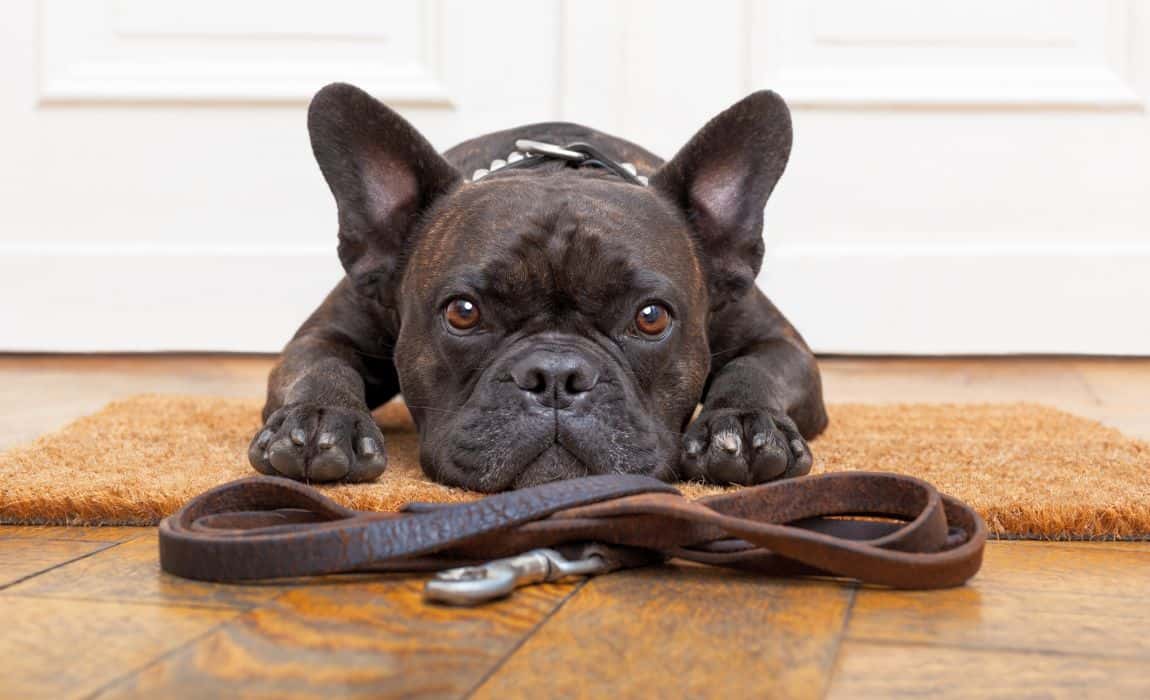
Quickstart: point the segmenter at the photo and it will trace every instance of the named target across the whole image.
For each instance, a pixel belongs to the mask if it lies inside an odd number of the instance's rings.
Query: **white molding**
[[[115,241],[36,243],[24,241],[10,242],[0,242],[0,260],[9,257],[45,258],[66,257],[111,258],[177,258],[186,256],[195,257],[230,258],[260,257],[277,258],[312,258],[335,255],[336,247],[334,241],[331,246],[317,245],[279,244],[270,246],[265,243],[213,243],[207,244],[179,242],[127,241]]]
[[[255,352],[278,351],[342,276],[334,248],[241,246],[96,244],[43,246],[14,244],[0,246],[0,278],[5,292],[0,296],[0,318],[5,319],[0,334],[0,351],[105,352],[144,352],[177,350]]]
[[[46,80],[41,91],[41,104],[128,102],[225,103],[244,104],[275,103],[307,103],[318,87],[337,80],[371,87],[372,95],[392,105],[439,107],[451,107],[453,102],[443,83],[422,71],[408,72],[365,70],[363,65],[330,63],[307,75],[302,75],[295,65],[267,66],[260,70],[237,74],[224,70],[213,72],[192,64],[175,64],[165,67],[165,76],[146,75],[151,66],[141,63],[102,64],[91,63],[83,66],[87,75],[70,74],[53,76]]]
[[[849,257],[856,258],[904,256],[917,258],[984,257],[997,257],[1014,258],[1035,256],[1044,258],[1065,257],[1072,258],[1129,255],[1136,257],[1150,257],[1150,243],[1119,241],[1089,241],[1096,235],[1089,232],[1073,232],[1065,234],[1066,240],[1007,240],[1003,242],[951,242],[915,243],[900,241],[882,241],[880,236],[863,233],[851,234],[857,241],[850,243],[768,243],[766,257],[793,259],[812,258],[825,259]],[[786,239],[800,239],[814,236],[803,233],[787,232]],[[924,233],[916,235],[903,234],[907,239],[928,238],[931,234]],[[959,239],[976,234],[958,233],[951,236]]]
[[[864,354],[959,354],[1060,353],[1150,355],[1150,329],[1142,315],[1150,303],[1150,244],[1123,243],[940,245],[865,244],[839,245],[786,244],[769,247],[759,282],[818,352]],[[115,351],[277,351],[342,276],[334,250],[323,245],[298,247],[105,244],[9,244],[0,246],[1,317],[0,351],[108,352]]]
[[[824,71],[813,69],[785,69],[757,83],[779,92],[793,107],[825,107],[940,106],[1125,108],[1138,109],[1143,107],[1143,100],[1130,83],[1112,70],[1105,68],[1050,69],[1046,68],[922,70],[910,68],[889,71],[837,69]]]
[[[773,88],[796,107],[1063,107],[1093,109],[1144,109],[1146,99],[1136,90],[1130,68],[1133,39],[1124,32],[1132,25],[1133,5],[1127,0],[1111,0],[1087,5],[1095,20],[1080,27],[1073,23],[1081,8],[1047,19],[1056,24],[1063,22],[1066,35],[1047,38],[995,33],[958,40],[942,36],[917,36],[893,31],[888,37],[820,35],[814,21],[815,3],[775,0],[765,4],[751,1],[746,29],[750,37],[753,86]],[[977,16],[979,8],[967,6],[967,11]]]
[[[388,41],[379,31],[317,33],[305,36],[270,32],[260,36],[163,33],[125,32],[117,30],[111,16],[110,0],[45,0],[40,19],[41,66],[40,97],[41,104],[100,102],[224,102],[242,104],[307,102],[321,85],[338,80],[358,84],[392,105],[450,107],[454,105],[443,77],[441,29],[442,12],[440,0],[414,1],[419,26],[389,28],[393,31],[418,35],[413,55],[388,58],[378,52]],[[219,51],[216,44],[223,42],[233,51]]]

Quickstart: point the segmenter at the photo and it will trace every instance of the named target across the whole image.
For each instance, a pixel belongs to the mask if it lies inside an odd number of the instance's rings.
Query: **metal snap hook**
[[[603,557],[593,554],[578,560],[568,560],[555,550],[541,547],[512,557],[495,560],[481,565],[461,567],[442,571],[426,583],[424,590],[425,600],[454,605],[473,605],[509,596],[518,586],[555,581],[570,576],[593,575],[606,572],[610,567]]]

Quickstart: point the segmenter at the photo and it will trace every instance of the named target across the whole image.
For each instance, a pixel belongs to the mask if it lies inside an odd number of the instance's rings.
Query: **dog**
[[[818,364],[802,337],[755,284],[764,253],[762,231],[765,205],[788,160],[792,139],[790,112],[775,92],[755,92],[712,119],[667,163],[634,143],[573,123],[538,123],[479,136],[439,154],[409,122],[365,92],[348,84],[332,84],[319,91],[308,108],[308,127],[314,154],[338,206],[340,260],[347,274],[291,339],[270,374],[263,424],[248,449],[250,462],[261,473],[317,482],[375,480],[386,467],[385,444],[370,412],[401,392],[418,429],[422,470],[432,480],[481,492],[495,492],[591,474],[625,473],[727,484],[754,484],[808,473],[813,459],[807,442],[827,426]],[[589,144],[582,161],[569,159],[575,144]]]

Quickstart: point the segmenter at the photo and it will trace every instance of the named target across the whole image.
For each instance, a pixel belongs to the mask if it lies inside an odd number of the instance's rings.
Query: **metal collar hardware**
[[[560,147],[556,145],[538,141],[526,139],[520,139],[515,142],[516,148],[521,151],[531,154],[535,154],[579,162],[585,160],[588,156],[584,153]]]
[[[454,605],[473,605],[508,596],[518,587],[535,583],[556,581],[571,576],[588,576],[608,572],[609,564],[603,557],[593,554],[577,560],[569,560],[553,549],[539,548],[511,557],[495,560],[481,565],[456,568],[442,571],[426,583],[424,590],[425,600]]]
[[[598,149],[586,143],[575,143],[563,146],[527,139],[520,139],[515,142],[516,151],[509,153],[505,159],[501,158],[493,160],[488,168],[481,168],[474,171],[470,181],[475,182],[498,170],[507,169],[528,168],[550,160],[564,160],[573,167],[598,167],[614,173],[629,183],[648,186],[648,176],[639,175],[635,165],[628,162],[619,163],[610,158]]]

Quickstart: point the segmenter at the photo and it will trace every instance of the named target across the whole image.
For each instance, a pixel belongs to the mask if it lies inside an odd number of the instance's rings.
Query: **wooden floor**
[[[822,581],[772,581],[696,567],[661,567],[618,573],[592,580],[522,589],[513,599],[473,611],[423,606],[418,577],[380,576],[271,585],[225,586],[187,582],[158,572],[154,528],[33,528],[0,526],[0,697],[340,697],[349,696],[518,697],[868,697],[873,696],[1150,697],[1150,543],[991,542],[982,572],[964,589],[926,593],[891,592]],[[822,365],[830,401],[1035,401],[1060,406],[1150,440],[1150,361],[1031,359],[882,360],[828,359]],[[269,362],[264,358],[66,358],[0,357],[0,448],[49,430],[116,397],[144,391],[259,395]]]

